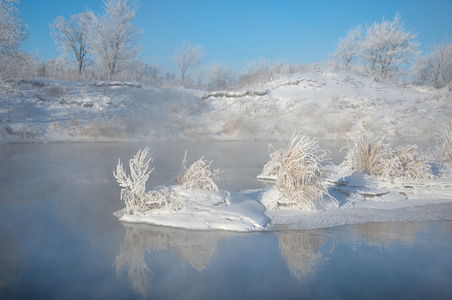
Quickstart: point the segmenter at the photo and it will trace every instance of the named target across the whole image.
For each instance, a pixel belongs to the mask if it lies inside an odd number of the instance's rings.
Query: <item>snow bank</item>
[[[444,166],[436,179],[416,180],[382,181],[377,178],[358,171],[353,171],[344,166],[330,166],[326,167],[328,175],[326,180],[329,184],[328,191],[333,198],[326,199],[317,211],[303,211],[295,209],[286,209],[270,204],[280,199],[280,192],[275,188],[262,189],[232,193],[214,193],[198,190],[184,190],[179,186],[173,186],[182,201],[189,204],[179,211],[157,210],[146,213],[133,215],[125,214],[124,210],[114,213],[122,222],[143,223],[196,230],[220,230],[244,232],[249,231],[266,231],[284,229],[302,230],[326,228],[338,226],[368,223],[373,222],[399,222],[433,220],[452,220],[452,168]]]
[[[216,193],[204,191],[197,189],[184,190],[181,186],[171,186],[180,202],[187,203],[179,210],[174,210],[158,209],[149,211],[144,213],[130,214],[126,214],[124,209],[114,214],[123,222],[150,224],[189,229],[192,230],[215,230],[238,231],[242,232],[249,231],[264,231],[270,223],[270,219],[265,214],[265,207],[254,199],[248,197],[244,194],[238,193],[231,194],[227,193]]]
[[[273,226],[294,229],[315,229],[374,222],[400,222],[422,220],[436,220],[443,219],[452,220],[452,184],[451,167],[444,166],[442,171],[436,179],[414,180],[398,180],[391,182],[381,180],[374,176],[368,175],[360,171],[353,171],[344,166],[326,166],[328,176],[326,180],[329,184],[328,192],[334,200],[325,201],[322,208],[317,211],[305,212],[301,211],[280,209],[276,210],[267,210],[266,214],[271,220]],[[278,190],[273,188],[264,192],[261,200],[266,207],[272,207],[271,203],[278,198]]]
[[[294,131],[301,131],[318,139],[341,139],[359,135],[365,132],[372,132],[378,136],[384,135],[389,139],[421,139],[430,138],[432,132],[440,132],[452,118],[452,92],[446,89],[423,89],[413,86],[403,86],[390,83],[376,83],[372,78],[347,72],[317,71],[303,74],[292,74],[265,85],[237,91],[220,91],[209,93],[200,90],[166,89],[131,83],[100,83],[33,80],[0,81],[0,142],[35,141],[98,141],[200,139],[233,140],[262,139],[287,140]]]

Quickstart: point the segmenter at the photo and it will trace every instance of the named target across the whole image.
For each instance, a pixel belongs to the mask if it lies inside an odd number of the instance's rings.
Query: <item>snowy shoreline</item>
[[[206,213],[199,215],[197,211],[175,212],[162,211],[139,216],[125,215],[123,209],[114,214],[122,222],[129,223],[146,224],[190,230],[219,230],[239,232],[291,230],[309,230],[370,223],[382,223],[445,220],[452,220],[452,197],[448,199],[433,199],[412,201],[408,200],[403,203],[393,203],[399,208],[389,208],[365,207],[365,206],[346,209],[335,209],[307,212],[291,210],[267,211],[259,217],[263,221],[261,227],[254,222],[247,222],[240,214],[234,219],[227,219],[224,213],[215,217],[213,210],[209,220]]]
[[[427,201],[420,201],[416,203],[410,203],[412,206],[390,209],[368,208],[363,207],[359,208],[338,210],[323,211],[315,213],[309,214],[274,212],[270,212],[267,214],[271,219],[276,229],[302,230],[321,229],[341,226],[362,224],[369,223],[384,223],[441,220],[452,220],[452,199],[430,200],[435,203],[427,203]]]
[[[329,169],[337,172],[330,172],[329,181],[333,182],[340,178],[348,178],[350,185],[332,184],[328,189],[331,197],[326,199],[317,210],[305,211],[294,209],[267,209],[262,203],[264,197],[271,198],[278,192],[275,188],[259,189],[220,195],[215,195],[223,198],[226,204],[220,206],[198,201],[193,205],[178,211],[158,210],[136,215],[126,214],[124,209],[114,214],[120,221],[128,223],[140,223],[193,230],[219,230],[240,232],[290,230],[303,230],[320,229],[340,226],[370,223],[425,221],[442,220],[452,220],[452,184],[450,167],[441,178],[413,181],[400,181],[393,183],[377,180],[373,177],[359,172],[344,171],[342,165]],[[200,199],[199,193],[203,194],[203,191],[184,191],[184,197]],[[361,186],[355,186],[357,182],[361,182]],[[364,195],[361,190],[367,190]]]

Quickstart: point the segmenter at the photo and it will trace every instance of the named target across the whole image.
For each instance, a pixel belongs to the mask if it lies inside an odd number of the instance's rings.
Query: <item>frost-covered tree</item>
[[[232,72],[230,70],[224,63],[216,63],[210,67],[207,71],[207,73],[209,80],[209,89],[214,90],[216,90],[225,89],[229,87],[233,80]]]
[[[418,78],[420,82],[425,83],[432,84],[434,87],[439,88],[452,82],[452,43],[446,40],[445,40],[440,44],[432,46],[432,51],[420,59],[417,63],[415,67],[418,73]]]
[[[131,70],[133,74],[132,75],[133,80],[139,82],[151,84],[156,85],[161,84],[162,78],[162,69],[159,67],[155,66],[139,61],[137,61],[133,66]]]
[[[92,53],[97,59],[99,63],[109,77],[115,77],[126,65],[130,65],[135,59],[140,50],[139,40],[142,34],[142,30],[138,29],[132,22],[136,16],[140,2],[139,0],[103,0],[104,15],[97,16],[91,11],[87,13],[90,17],[90,22],[88,38],[90,48],[92,49]]]
[[[273,73],[271,63],[268,59],[260,58],[256,61],[247,62],[245,73],[239,77],[239,85],[245,87],[260,83],[264,83],[268,82],[272,80],[274,76],[274,71]]]
[[[38,53],[28,53],[22,50],[9,56],[0,56],[0,78],[15,78],[38,77],[45,77],[47,72],[45,64],[39,58]]]
[[[366,28],[365,37],[360,45],[361,51],[360,55],[364,62],[370,69],[374,75],[376,80],[387,78],[391,69],[396,68],[400,65],[410,63],[412,57],[419,53],[419,44],[416,40],[417,34],[406,28],[405,24],[402,20],[398,12],[391,21],[383,19],[383,22],[376,22]]]
[[[182,43],[182,47],[178,48],[174,51],[174,55],[173,59],[176,64],[179,68],[181,72],[181,81],[183,85],[185,82],[185,77],[188,70],[192,68],[199,67],[201,63],[201,59],[204,55],[204,49],[199,45],[194,45],[188,42],[184,41]]]
[[[52,38],[54,38],[60,49],[64,54],[74,56],[76,60],[70,59],[76,63],[79,76],[85,67],[86,57],[88,53],[88,47],[87,34],[89,23],[89,18],[87,13],[80,13],[76,15],[72,15],[70,21],[66,21],[64,17],[62,16],[57,17],[54,23],[50,24]]]
[[[28,38],[28,32],[26,27],[23,23],[21,17],[20,19],[19,11],[16,6],[20,1],[14,0],[0,0],[0,56],[20,56],[20,46],[22,42]]]
[[[48,60],[46,64],[47,75],[51,78],[66,79],[72,78],[71,77],[72,73],[67,64],[65,59],[62,57],[58,57],[57,59],[53,58]]]
[[[337,47],[335,52],[332,56],[339,61],[344,64],[344,66],[348,69],[353,61],[355,59],[359,56],[360,42],[361,44],[363,33],[363,29],[361,25],[358,25],[347,32],[346,36],[344,38],[340,38],[337,44]]]

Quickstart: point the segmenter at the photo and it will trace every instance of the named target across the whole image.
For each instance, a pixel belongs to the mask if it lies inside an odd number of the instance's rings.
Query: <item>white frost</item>
[[[403,180],[390,182],[359,172],[353,171],[343,166],[327,166],[327,180],[329,184],[328,191],[334,199],[325,200],[320,208],[316,211],[303,211],[295,209],[284,209],[278,208],[277,201],[281,200],[282,195],[277,188],[264,189],[234,193],[214,193],[194,189],[186,191],[179,186],[170,186],[186,205],[179,211],[161,209],[142,214],[130,215],[117,211],[116,215],[124,222],[143,223],[196,230],[257,231],[273,230],[278,228],[289,229],[314,229],[373,222],[400,222],[420,220],[432,220],[445,219],[452,220],[452,184],[451,167],[445,167],[440,177],[435,179],[421,180]]]

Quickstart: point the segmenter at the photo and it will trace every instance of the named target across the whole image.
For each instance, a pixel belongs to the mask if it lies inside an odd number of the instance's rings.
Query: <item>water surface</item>
[[[280,231],[261,233],[199,232],[145,225],[122,224],[111,213],[124,207],[119,198],[119,188],[112,174],[119,158],[125,162],[147,144],[154,150],[154,171],[151,175],[148,189],[169,182],[179,171],[184,152],[188,149],[188,161],[192,162],[202,156],[213,161],[212,166],[226,171],[221,175],[220,188],[233,191],[261,187],[262,183],[255,179],[268,159],[267,142],[164,142],[158,143],[128,143],[22,144],[0,145],[0,299],[80,299],[168,298],[173,299],[298,299],[302,298],[351,299],[363,298],[428,299],[452,299],[452,221],[394,223],[375,223],[308,231]]]

